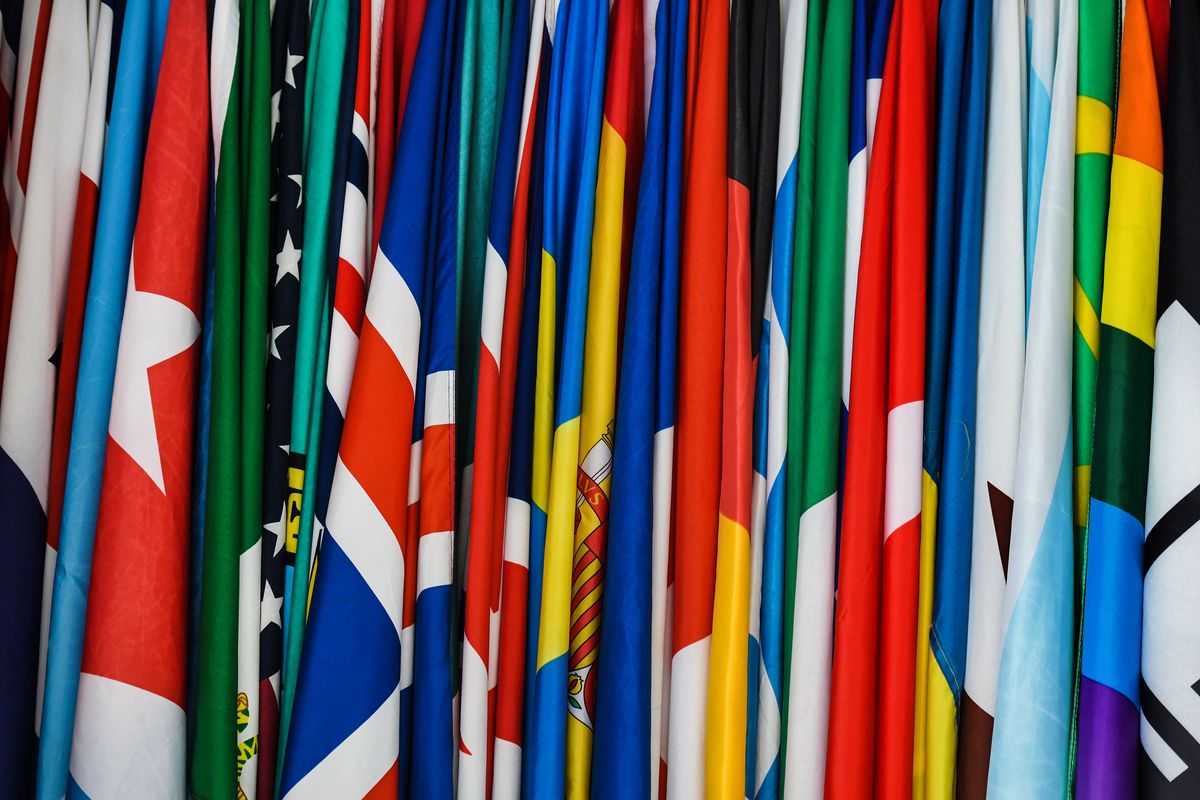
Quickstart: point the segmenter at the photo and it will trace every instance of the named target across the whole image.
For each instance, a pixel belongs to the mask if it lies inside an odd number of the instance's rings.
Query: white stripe
[[[486,250],[482,302],[481,334],[482,344],[491,354],[497,365],[501,363],[501,346],[506,295],[506,285],[508,273],[507,266],[489,239]]]
[[[506,501],[506,511],[504,532],[503,553],[504,561],[518,566],[527,570],[529,566],[529,542],[530,508],[528,503],[516,498],[508,497]]]
[[[487,754],[487,702],[477,702],[486,697],[488,680],[487,667],[469,643],[464,644],[460,697],[472,698],[475,702],[468,702],[460,705],[459,732],[462,747],[456,749],[457,757],[457,797],[462,800],[481,799],[486,797]]]
[[[428,589],[452,585],[453,573],[454,560],[453,556],[454,538],[454,531],[442,531],[433,533],[423,534],[419,537],[417,575],[417,596]]]
[[[502,738],[496,737],[493,755],[494,760],[492,794],[493,800],[518,800],[520,795],[522,748],[518,745]]]
[[[417,359],[421,329],[421,310],[409,287],[391,263],[381,247],[377,253],[366,306],[366,315],[390,348],[412,384],[417,373]]]
[[[366,255],[367,215],[366,201],[361,192],[354,184],[347,182],[345,186],[342,230],[339,245],[339,257],[353,268],[364,281],[366,277],[365,268]]]
[[[901,526],[918,517],[920,513],[921,495],[923,401],[913,401],[894,408],[888,413],[884,541]]]
[[[84,672],[80,678],[70,763],[70,776],[92,800],[123,800],[136,797],[163,798],[185,796],[186,721],[183,709],[161,696],[126,683]]]
[[[210,33],[210,97],[214,163],[213,174],[218,176],[222,139],[237,56],[239,32],[239,6],[235,0],[214,0]]]
[[[261,538],[239,555],[238,598],[238,633],[237,692],[246,694],[248,706],[248,724],[237,732],[238,744],[252,742],[259,734],[259,690],[260,684],[259,665],[261,626]],[[252,756],[244,763],[238,785],[248,800],[255,800],[257,794],[258,748],[254,747]]]
[[[785,734],[786,750],[783,797],[820,798],[823,792],[831,669],[834,599],[834,578],[836,570],[836,529],[837,497],[834,493],[807,509],[800,518],[796,562],[796,595],[792,623],[793,643],[791,660],[788,727]]]
[[[327,390],[344,420],[351,386],[359,339],[342,316],[335,313],[331,318],[326,379]]]
[[[397,632],[401,630],[404,593],[404,555],[394,533],[370,497],[339,456],[335,469],[327,518],[327,535],[333,538],[362,577],[392,621]]]
[[[668,739],[668,758],[669,768],[667,790],[668,800],[692,800],[705,796],[705,754],[708,670],[712,636],[707,636],[679,650],[672,659],[672,672],[670,714],[670,729],[678,734]]]
[[[395,764],[399,748],[399,688],[397,688],[364,723],[353,732],[283,796],[289,800],[323,800],[336,797],[364,797]]]
[[[674,427],[667,427],[656,432],[653,439],[652,494],[652,532],[650,653],[651,657],[650,688],[650,755],[651,797],[655,800],[659,797],[658,781],[660,760],[666,757],[668,724],[663,711],[664,698],[669,701],[670,693],[671,645],[671,622],[672,616],[671,589],[667,582],[671,532],[674,438]]]
[[[454,424],[455,381],[455,370],[443,370],[428,374],[426,380],[425,409],[424,429],[428,430],[433,427]]]

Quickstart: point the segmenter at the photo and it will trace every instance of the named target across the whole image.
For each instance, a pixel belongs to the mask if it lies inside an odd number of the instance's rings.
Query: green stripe
[[[1097,396],[1091,497],[1121,509],[1140,521],[1144,519],[1147,480],[1154,351],[1139,339],[1119,329],[1101,325],[1101,349],[1104,355],[1099,367],[1099,383]]]

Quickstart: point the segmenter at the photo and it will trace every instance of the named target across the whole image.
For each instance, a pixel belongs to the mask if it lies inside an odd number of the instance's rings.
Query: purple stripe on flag
[[[1079,741],[1077,767],[1078,781],[1077,800],[1126,800],[1137,796],[1137,776],[1135,770],[1121,766],[1137,764],[1138,730],[1138,710],[1123,694],[1083,676],[1081,685],[1080,706],[1089,708],[1092,712],[1080,717]]]

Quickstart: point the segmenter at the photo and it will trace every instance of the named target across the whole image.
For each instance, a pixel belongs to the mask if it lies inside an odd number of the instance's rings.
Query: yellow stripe
[[[1076,277],[1074,284],[1074,316],[1075,324],[1081,335],[1091,351],[1093,358],[1098,358],[1100,320],[1094,307],[1080,283]]]
[[[567,652],[570,607],[571,563],[574,519],[575,477],[579,437],[579,417],[562,422],[554,432],[552,460],[549,484],[549,503],[543,569],[542,599],[538,648],[538,669]]]
[[[956,708],[952,691],[936,661],[931,656],[927,696],[927,724],[925,766],[925,800],[952,800],[954,793],[957,738]]]
[[[1111,108],[1102,102],[1081,94],[1077,99],[1076,140],[1076,154],[1096,154],[1111,155],[1113,132],[1113,116]]]
[[[1112,183],[1101,317],[1102,323],[1124,331],[1153,347],[1157,297],[1157,276],[1163,175],[1155,169],[1140,162],[1117,154],[1112,159]]]
[[[718,526],[718,552],[708,690],[706,757],[707,798],[740,798],[744,795],[745,777],[747,663],[748,655],[750,574],[749,535],[746,529],[721,514]]]
[[[1079,526],[1086,526],[1089,515],[1090,481],[1090,464],[1075,466],[1074,497],[1075,524]]]
[[[541,283],[539,301],[538,340],[537,344],[533,436],[531,499],[544,513],[548,510],[548,492],[550,468],[550,455],[553,435],[556,319],[557,308],[556,265],[554,258],[543,250],[541,264]]]
[[[913,764],[913,800],[921,800],[925,795],[926,708],[927,676],[929,671],[936,670],[929,653],[929,632],[932,620],[938,492],[937,484],[927,472],[922,470],[921,532],[919,582],[915,711]]]

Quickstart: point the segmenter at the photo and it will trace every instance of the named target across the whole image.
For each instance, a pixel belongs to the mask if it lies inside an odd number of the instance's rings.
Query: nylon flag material
[[[459,173],[457,217],[462,221],[457,234],[458,284],[456,299],[457,335],[462,342],[473,342],[480,338],[491,203],[493,199],[494,170],[507,88],[506,75],[513,25],[514,3],[500,0],[468,0],[464,14],[462,66],[462,100],[459,119]],[[479,354],[473,347],[456,348],[456,373],[463,381],[455,396],[455,417],[464,434],[456,438],[455,470],[463,492],[462,509],[469,512],[478,384]],[[465,564],[466,550],[461,553]]]
[[[111,85],[110,77],[119,47],[119,33],[125,5],[102,3],[95,7],[94,41],[86,99],[86,106],[65,299],[51,443],[47,527],[47,547],[43,581],[42,625],[43,645],[40,673],[43,677],[42,705],[34,714],[39,727],[38,796],[56,798],[65,796],[74,714],[81,640],[67,629],[70,624],[61,620],[76,618],[80,601],[87,601],[75,582],[64,579],[76,571],[67,568],[75,554],[67,550],[61,586],[57,573],[63,507],[78,376],[80,371],[84,317],[90,273]]]
[[[612,472],[612,488],[602,612],[608,622],[600,627],[599,653],[593,668],[596,685],[591,789],[594,797],[660,797],[659,769],[662,751],[662,646],[666,628],[666,563],[670,532],[670,445],[674,408],[674,357],[679,255],[680,174],[687,7],[673,0],[646,3],[643,23],[654,44],[645,50],[650,82],[644,159],[640,176],[623,335]]]
[[[744,773],[744,795],[753,798],[760,781],[758,762],[758,729],[762,656],[761,628],[763,528],[762,509],[764,503],[761,458],[766,430],[766,384],[758,376],[766,367],[762,353],[764,317],[773,244],[781,94],[782,8],[773,4],[752,4],[747,23],[748,37],[740,48],[731,44],[731,76],[740,71],[749,79],[747,119],[749,201],[749,340],[751,364],[749,417],[746,422],[750,439],[748,506],[746,520],[749,545],[748,652],[746,682],[746,733]],[[776,698],[774,710],[769,710],[767,736],[774,740],[766,747],[778,752],[778,707]],[[739,41],[738,25],[731,28],[733,43]]]
[[[895,144],[895,192],[893,222],[888,379],[888,406],[884,512],[880,671],[876,740],[876,790],[881,797],[906,797],[911,793],[917,641],[910,633],[916,629],[919,580],[921,485],[921,450],[924,403],[926,311],[926,262],[928,250],[928,215],[938,1],[906,1],[897,7],[899,22],[898,108]]]
[[[933,238],[930,244],[930,268],[927,282],[928,310],[926,345],[926,406],[923,427],[921,533],[913,768],[913,795],[925,797],[930,662],[936,655],[932,639],[925,638],[932,625],[939,484],[941,479],[950,334],[954,280],[953,260],[957,217],[957,181],[960,116],[964,91],[967,38],[971,9],[969,4],[949,4],[941,6],[938,32],[934,177],[932,189]]]
[[[707,702],[718,540],[718,517],[721,464],[721,417],[713,411],[722,404],[722,391],[727,242],[727,160],[729,8],[727,3],[701,0],[690,7],[685,134],[684,195],[690,198],[684,207],[678,353],[679,358],[675,487],[675,530],[689,532],[673,547],[672,646],[668,728],[677,734],[668,738],[666,793],[669,798],[692,798],[704,794]]]
[[[484,798],[493,793],[495,716],[498,665],[492,654],[499,651],[501,592],[505,573],[507,484],[516,374],[516,359],[525,277],[524,227],[516,227],[527,220],[529,195],[528,110],[524,93],[531,28],[531,3],[517,3],[499,124],[482,291],[474,449],[481,454],[472,474],[464,597],[457,791],[460,797]]]
[[[1186,798],[1200,792],[1200,729],[1187,710],[1196,696],[1193,687],[1200,676],[1200,638],[1192,613],[1199,598],[1193,577],[1200,566],[1200,448],[1200,429],[1189,409],[1200,383],[1200,278],[1193,266],[1198,239],[1192,221],[1197,213],[1200,152],[1194,133],[1200,123],[1200,62],[1192,45],[1200,34],[1200,9],[1195,2],[1178,2],[1170,11],[1170,77],[1165,104],[1163,216],[1155,358],[1154,392],[1146,514],[1147,532],[1142,551],[1144,580],[1140,694],[1141,736],[1138,793],[1151,800]]]
[[[409,497],[418,487],[410,484],[414,417],[417,368],[427,288],[426,274],[433,247],[436,165],[429,156],[445,129],[449,102],[443,81],[452,47],[456,3],[430,4],[426,13],[397,152],[391,204],[372,271],[354,375],[321,548],[321,561],[313,582],[311,609],[296,693],[296,727],[290,732],[282,767],[280,795],[293,798],[326,796],[331,792],[364,798],[374,791],[399,792],[400,750],[401,629],[406,615],[406,561],[417,558],[409,545]]]
[[[280,736],[280,749],[286,750],[314,566],[314,553],[319,535],[314,535],[321,421],[319,401],[323,398],[331,322],[330,201],[344,187],[334,185],[341,90],[349,30],[349,0],[320,0],[310,6],[311,21],[304,91],[304,167],[299,186],[304,198],[304,246],[300,258],[300,294],[297,321],[296,362],[292,400],[292,421],[289,452],[289,538],[295,537],[294,565],[285,565],[283,612],[285,617]]]
[[[752,594],[751,629],[757,624],[760,650],[759,673],[748,678],[757,682],[757,713],[754,751],[746,753],[754,781],[749,796],[771,800],[779,796],[782,780],[781,762],[783,683],[783,639],[784,523],[786,483],[789,349],[791,314],[792,266],[797,208],[797,168],[808,3],[790,1],[781,5],[780,103],[776,149],[774,218],[756,377],[753,454],[755,475],[752,499],[751,531],[755,576],[751,585],[760,591],[756,621]]]
[[[833,607],[836,572],[838,483],[842,396],[842,345],[846,257],[851,60],[855,7],[850,3],[829,3],[822,20],[810,5],[808,52],[820,54],[819,77],[812,86],[806,71],[804,89],[817,91],[814,163],[812,190],[811,232],[806,238],[798,220],[794,282],[806,281],[807,311],[792,327],[808,326],[805,338],[792,349],[807,360],[793,367],[792,376],[802,373],[802,384],[792,381],[792,396],[802,398],[803,415],[791,415],[804,425],[800,457],[789,472],[788,504],[798,506],[797,526],[788,530],[796,539],[794,563],[795,568],[789,699],[793,689],[800,692],[807,718],[789,715],[789,739],[792,735],[792,719],[806,726],[800,738],[809,748],[798,765],[808,777],[794,789],[804,793],[822,782],[829,707],[828,692],[833,640]],[[802,126],[810,108],[806,104],[802,111]],[[803,306],[793,294],[793,308]],[[794,788],[785,781],[785,794]]]
[[[935,221],[934,259],[945,259],[948,276],[931,271],[927,355],[926,464],[938,464],[936,476],[927,470],[924,487],[937,518],[927,521],[924,497],[922,511],[923,536],[934,536],[933,569],[924,718],[922,727],[919,705],[916,735],[925,748],[914,750],[914,794],[930,798],[953,798],[966,656],[972,520],[976,410],[976,368],[980,297],[979,293],[987,84],[992,0],[975,0],[968,10],[953,4],[942,5],[942,21],[953,18],[963,26],[959,67],[965,71],[957,100],[944,87],[938,108],[957,107],[951,123],[949,114],[939,116],[935,218],[947,219],[945,227]],[[938,394],[933,343],[937,335],[945,336],[942,409],[935,410]],[[953,60],[948,41],[943,40],[943,68]],[[948,310],[941,332],[936,322],[939,306]],[[942,452],[931,452],[930,430],[937,430],[936,441]],[[942,161],[953,154],[960,160],[952,169]]]
[[[167,2],[127,2],[119,31],[120,45],[115,71],[102,79],[95,73],[94,98],[92,125],[98,126],[96,147],[103,146],[103,181],[96,211],[95,243],[88,279],[85,316],[79,341],[88,341],[88,358],[80,359],[66,473],[48,642],[45,708],[54,709],[42,714],[40,793],[47,798],[62,797],[68,789],[74,727],[80,712],[77,707],[96,529],[105,461],[123,311],[128,289],[131,250],[142,181],[147,133],[167,22]]]
[[[48,153],[52,136],[35,136],[36,114],[52,10],[49,0],[25,0],[16,20],[20,30],[14,78],[10,83],[12,116],[6,142],[0,202],[0,282],[0,378],[9,374],[0,409],[0,471],[5,489],[0,494],[0,510],[9,521],[0,540],[4,606],[13,612],[0,626],[0,641],[3,645],[0,673],[17,694],[0,712],[0,744],[4,777],[0,783],[16,794],[29,789],[36,747],[35,720],[39,675],[39,605],[42,600],[46,526],[46,500],[49,469],[48,447],[52,424],[52,394],[56,371],[53,361],[61,321],[61,303],[66,263],[46,250],[48,220],[40,221],[43,252],[22,271],[19,257],[21,233],[35,139],[42,139],[43,163],[51,169],[43,175],[60,184],[79,153],[68,154],[81,131],[77,120],[81,111],[78,84],[73,94],[77,102],[47,113],[54,127],[66,124],[63,154]],[[54,165],[59,154],[68,161],[61,169]]]
[[[1035,40],[1055,33],[1056,43],[1032,50],[1030,98],[1043,91],[1050,104],[1034,249],[1028,262],[1033,274],[1028,278],[1027,345],[1008,575],[1004,602],[1005,630],[997,693],[996,719],[988,784],[990,797],[1022,797],[1052,795],[1069,790],[1070,723],[1073,687],[1074,539],[1072,507],[1072,404],[1069,386],[1073,300],[1073,234],[1074,142],[1077,85],[1078,9],[1074,0],[1036,6],[1033,29]]]
[[[288,505],[291,488],[289,457],[300,282],[300,261],[303,250],[304,88],[307,63],[308,4],[300,0],[277,0],[271,21],[272,203],[269,269],[273,267],[268,292],[268,325],[271,338],[265,378],[262,539],[259,671],[258,794],[268,798],[275,789],[279,746],[285,616],[283,602],[286,564],[295,565],[295,537],[289,535],[294,508]]]
[[[259,665],[261,585],[261,527],[266,348],[268,335],[266,266],[269,258],[269,146],[270,136],[268,18],[261,3],[247,3],[240,10],[231,3],[215,7],[211,88],[216,206],[214,248],[210,417],[198,645],[203,656],[198,668],[190,782],[192,795],[210,799],[236,790],[253,799],[257,794]]]
[[[610,9],[608,58],[595,194],[595,217],[591,240],[591,269],[588,277],[586,327],[583,348],[583,378],[580,410],[576,508],[572,563],[568,668],[567,783],[575,797],[587,797],[590,791],[592,742],[596,708],[596,678],[593,673],[598,653],[610,506],[620,320],[622,315],[625,277],[628,273],[642,155],[644,118],[642,52],[643,9],[640,0],[617,0]]]
[[[5,0],[0,6],[0,129],[6,132],[5,155],[11,128],[17,84],[16,75],[22,25],[24,0]],[[3,375],[8,333],[12,310],[15,264],[0,256],[0,380]],[[0,191],[0,236],[6,249],[8,244],[10,220],[7,195]]]
[[[1075,792],[1083,800],[1136,797],[1138,781],[1137,761],[1142,587],[1141,555],[1144,535],[1160,224],[1163,183],[1163,155],[1159,86],[1164,77],[1156,71],[1153,20],[1145,0],[1131,0],[1126,4],[1121,42],[1121,99],[1117,117],[1112,167],[1112,189],[1105,257],[1104,293],[1101,306],[1100,348],[1087,555]]]
[[[529,42],[522,100],[520,145],[509,247],[508,280],[512,282],[523,273],[524,282],[519,297],[506,297],[502,350],[507,368],[501,375],[502,397],[511,397],[511,408],[500,419],[500,430],[508,433],[510,449],[504,493],[503,564],[500,579],[500,622],[498,637],[492,788],[494,798],[518,798],[521,788],[527,687],[529,679],[529,627],[531,574],[531,500],[533,415],[538,343],[537,334],[540,290],[541,226],[542,216],[545,103],[549,75],[544,2],[537,0],[531,6],[528,30]]]
[[[4,676],[16,692],[0,720],[0,764],[6,775],[0,783],[14,793],[29,792],[45,665],[46,634],[56,552],[47,536],[55,386],[76,201],[87,116],[91,52],[87,8],[60,6],[56,10],[46,3],[35,8],[29,27],[39,27],[37,47],[45,59],[45,69],[35,65],[37,83],[44,77],[56,89],[40,99],[36,81],[29,90],[20,150],[16,184],[6,181],[14,225],[7,255],[13,275],[3,402],[0,406],[0,475],[6,488],[0,494],[0,511],[6,520],[2,551],[6,606],[13,614],[0,626],[5,647]],[[33,110],[37,109],[42,124],[35,126]]]
[[[705,755],[706,797],[736,797],[744,793],[747,740],[750,585],[750,522],[751,452],[750,430],[753,407],[753,368],[750,343],[751,287],[751,201],[754,179],[750,139],[750,10],[747,3],[737,0],[730,5],[728,52],[727,143],[727,237],[724,322],[722,347],[721,436],[716,565],[708,686]]]
[[[145,152],[145,169],[123,315],[101,495],[70,771],[70,796],[98,798],[184,793],[186,760],[187,564],[191,481],[193,406],[199,352],[200,310],[208,204],[209,164],[207,21],[203,2],[173,2],[167,24],[156,98]],[[130,628],[154,637],[153,653],[128,646]],[[137,761],[138,770],[115,770],[112,765]],[[139,570],[127,569],[132,559],[140,563]]]
[[[1089,45],[1079,48],[1074,210],[1075,226],[1074,350],[1073,367],[1074,516],[1076,529],[1076,646],[1082,635],[1083,582],[1085,566],[1096,385],[1099,344],[1099,315],[1108,213],[1116,79],[1118,3],[1107,2],[1084,2],[1079,4],[1079,39]],[[1077,657],[1074,667],[1075,675],[1069,768],[1074,775],[1079,695],[1080,661]]]
[[[1003,634],[1003,603],[1011,537],[1025,352],[1026,291],[1024,170],[1025,166],[1025,3],[992,3],[991,48],[998,68],[990,70],[987,119],[1019,124],[1020,136],[994,125],[988,127],[985,154],[980,296],[991,299],[981,305],[978,325],[976,428],[970,578],[964,694],[961,704],[956,784],[958,796],[972,800],[986,796]]]
[[[574,715],[585,710],[582,693],[569,678],[575,667],[573,596],[576,585],[574,562],[576,517],[580,496],[578,469],[583,452],[581,442],[589,291],[605,96],[604,75],[608,20],[606,7],[563,0],[555,10],[556,50],[550,80],[547,119],[547,189],[544,212],[543,263],[551,266],[564,284],[558,390],[555,403],[539,625],[536,674],[533,685],[529,767],[533,797],[587,797],[590,781],[580,762],[569,757],[568,730],[585,721]],[[578,742],[578,731],[569,737]]]

